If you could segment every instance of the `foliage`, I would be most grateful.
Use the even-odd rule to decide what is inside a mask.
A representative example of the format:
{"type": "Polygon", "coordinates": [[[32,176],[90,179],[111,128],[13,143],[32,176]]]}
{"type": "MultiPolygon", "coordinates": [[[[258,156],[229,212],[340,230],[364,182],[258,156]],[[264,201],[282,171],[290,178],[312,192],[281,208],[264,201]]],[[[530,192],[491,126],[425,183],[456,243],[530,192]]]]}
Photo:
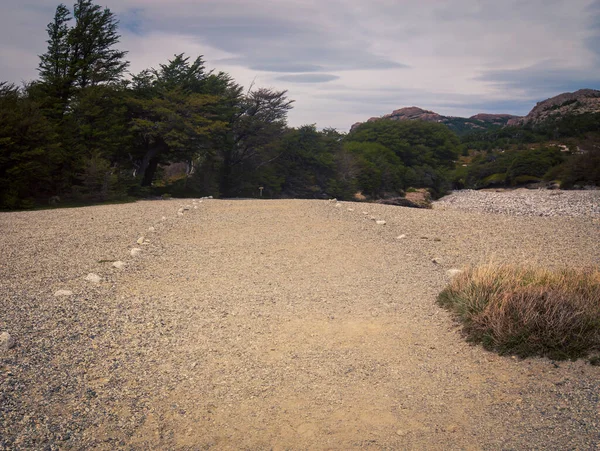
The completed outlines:
{"type": "Polygon", "coordinates": [[[55,184],[55,171],[59,166],[63,157],[61,150],[55,139],[55,133],[51,123],[44,116],[36,103],[26,97],[24,93],[13,85],[0,82],[0,206],[10,208],[24,208],[33,206],[34,199],[47,198],[52,195],[55,184]]]}
{"type": "Polygon", "coordinates": [[[463,324],[463,330],[470,341],[481,343],[487,348],[505,354],[515,354],[522,357],[538,355],[559,359],[584,357],[591,352],[600,352],[600,271],[596,269],[568,269],[553,271],[536,267],[521,267],[491,264],[469,269],[455,277],[451,283],[438,297],[438,302],[453,312],[458,320],[463,324]]]}
{"type": "Polygon", "coordinates": [[[374,121],[360,125],[351,132],[346,139],[355,154],[360,156],[362,172],[359,185],[376,197],[381,196],[385,190],[396,191],[410,187],[429,188],[436,197],[444,194],[449,187],[448,172],[454,166],[460,152],[459,138],[444,125],[419,121],[374,121]]]}
{"type": "Polygon", "coordinates": [[[482,153],[473,158],[468,168],[460,167],[453,172],[452,179],[457,188],[483,188],[493,186],[514,186],[540,180],[552,168],[562,163],[564,157],[558,148],[538,148],[500,152],[490,152],[482,153]]]}

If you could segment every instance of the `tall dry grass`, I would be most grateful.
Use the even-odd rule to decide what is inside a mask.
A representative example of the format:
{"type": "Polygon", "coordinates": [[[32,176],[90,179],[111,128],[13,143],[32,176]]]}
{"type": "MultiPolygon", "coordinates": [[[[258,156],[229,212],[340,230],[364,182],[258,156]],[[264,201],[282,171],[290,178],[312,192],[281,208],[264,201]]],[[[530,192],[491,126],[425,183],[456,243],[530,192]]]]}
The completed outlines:
{"type": "Polygon", "coordinates": [[[577,358],[600,352],[600,272],[599,268],[550,270],[544,268],[489,264],[468,269],[453,279],[450,284],[438,297],[439,304],[451,310],[463,324],[468,340],[475,342],[480,342],[487,348],[504,354],[509,353],[521,356],[541,355],[556,359],[577,358]]]}

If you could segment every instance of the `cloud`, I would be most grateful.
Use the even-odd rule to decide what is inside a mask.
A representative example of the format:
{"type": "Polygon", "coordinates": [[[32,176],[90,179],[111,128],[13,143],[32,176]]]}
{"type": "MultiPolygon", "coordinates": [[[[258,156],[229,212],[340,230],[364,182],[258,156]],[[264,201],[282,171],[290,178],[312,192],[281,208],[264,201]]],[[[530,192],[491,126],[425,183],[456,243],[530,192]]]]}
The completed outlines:
{"type": "MultiPolygon", "coordinates": [[[[289,97],[296,100],[289,117],[291,126],[309,123],[346,129],[353,123],[406,106],[418,106],[448,115],[470,115],[482,112],[525,114],[537,101],[564,92],[586,87],[600,88],[600,2],[600,0],[456,0],[452,2],[412,0],[327,0],[158,0],[95,0],[115,13],[120,21],[121,49],[127,50],[132,72],[156,66],[183,52],[193,58],[203,55],[209,69],[225,70],[240,84],[287,89],[289,97]]],[[[46,48],[46,26],[52,19],[58,0],[0,0],[0,80],[17,81],[35,79],[38,57],[46,48]]]]}
{"type": "Polygon", "coordinates": [[[339,79],[340,77],[335,75],[327,74],[297,74],[293,75],[285,75],[277,77],[277,80],[286,82],[297,83],[321,83],[328,82],[339,79]]]}
{"type": "Polygon", "coordinates": [[[573,91],[583,88],[600,89],[600,67],[594,67],[589,69],[569,68],[564,68],[552,62],[545,62],[520,69],[504,70],[493,70],[485,72],[479,79],[493,84],[502,88],[527,92],[531,96],[543,96],[573,91]]]}

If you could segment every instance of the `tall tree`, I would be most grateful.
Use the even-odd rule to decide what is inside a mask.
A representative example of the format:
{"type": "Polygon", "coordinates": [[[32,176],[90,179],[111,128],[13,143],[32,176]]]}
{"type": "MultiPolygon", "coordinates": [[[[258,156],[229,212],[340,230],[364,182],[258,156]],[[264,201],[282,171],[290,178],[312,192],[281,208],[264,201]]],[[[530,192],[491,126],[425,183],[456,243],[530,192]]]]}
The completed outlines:
{"type": "Polygon", "coordinates": [[[46,93],[62,105],[61,110],[61,115],[64,110],[64,106],[68,100],[72,82],[69,77],[71,61],[71,49],[69,39],[70,28],[68,24],[71,19],[71,15],[68,9],[63,3],[57,7],[53,22],[49,23],[47,27],[48,39],[48,48],[46,53],[40,56],[40,61],[38,69],[41,81],[46,88],[46,93]]]}
{"type": "Polygon", "coordinates": [[[240,89],[227,74],[206,74],[202,56],[190,63],[189,57],[180,54],[166,64],[161,64],[159,69],[146,70],[134,77],[132,95],[130,104],[133,116],[132,128],[137,137],[136,162],[143,186],[150,186],[159,164],[171,162],[189,162],[206,153],[211,149],[215,134],[222,134],[227,126],[227,95],[236,96],[240,89]]]}
{"type": "Polygon", "coordinates": [[[75,86],[80,88],[118,81],[123,75],[129,63],[123,59],[128,52],[116,50],[114,46],[119,42],[120,36],[117,32],[118,22],[114,14],[107,8],[102,9],[99,5],[93,4],[91,0],[77,0],[74,6],[75,25],[69,33],[69,41],[71,56],[69,76],[75,86]]]}
{"type": "Polygon", "coordinates": [[[221,194],[225,196],[234,196],[239,194],[239,182],[245,172],[252,171],[258,165],[264,165],[278,156],[271,157],[266,160],[258,161],[271,148],[276,145],[283,135],[286,129],[288,111],[292,108],[293,100],[287,99],[287,91],[280,91],[264,88],[251,90],[244,96],[240,97],[235,109],[235,113],[230,119],[230,124],[218,147],[221,160],[221,194]],[[246,166],[254,159],[254,168],[246,166]]]}

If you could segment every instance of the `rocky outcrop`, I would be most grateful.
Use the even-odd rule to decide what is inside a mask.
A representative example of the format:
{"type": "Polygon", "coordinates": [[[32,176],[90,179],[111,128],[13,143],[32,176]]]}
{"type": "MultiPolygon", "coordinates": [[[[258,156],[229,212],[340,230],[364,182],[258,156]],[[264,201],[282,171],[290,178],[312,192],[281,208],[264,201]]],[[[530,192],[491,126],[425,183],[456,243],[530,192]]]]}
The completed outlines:
{"type": "Polygon", "coordinates": [[[528,125],[537,125],[549,120],[570,115],[578,115],[586,113],[600,113],[600,91],[591,89],[582,89],[575,92],[569,93],[564,93],[541,102],[538,102],[528,115],[522,118],[511,119],[507,125],[515,126],[528,125]]]}
{"type": "MultiPolygon", "coordinates": [[[[457,133],[464,133],[476,130],[483,130],[495,126],[504,126],[511,120],[520,119],[520,117],[507,114],[487,114],[483,113],[467,118],[448,116],[444,116],[437,113],[414,106],[396,110],[389,114],[379,117],[372,117],[366,121],[371,122],[381,120],[395,120],[399,121],[414,120],[418,120],[428,122],[442,123],[457,133]]],[[[359,122],[352,125],[351,131],[363,123],[359,122]]]]}

